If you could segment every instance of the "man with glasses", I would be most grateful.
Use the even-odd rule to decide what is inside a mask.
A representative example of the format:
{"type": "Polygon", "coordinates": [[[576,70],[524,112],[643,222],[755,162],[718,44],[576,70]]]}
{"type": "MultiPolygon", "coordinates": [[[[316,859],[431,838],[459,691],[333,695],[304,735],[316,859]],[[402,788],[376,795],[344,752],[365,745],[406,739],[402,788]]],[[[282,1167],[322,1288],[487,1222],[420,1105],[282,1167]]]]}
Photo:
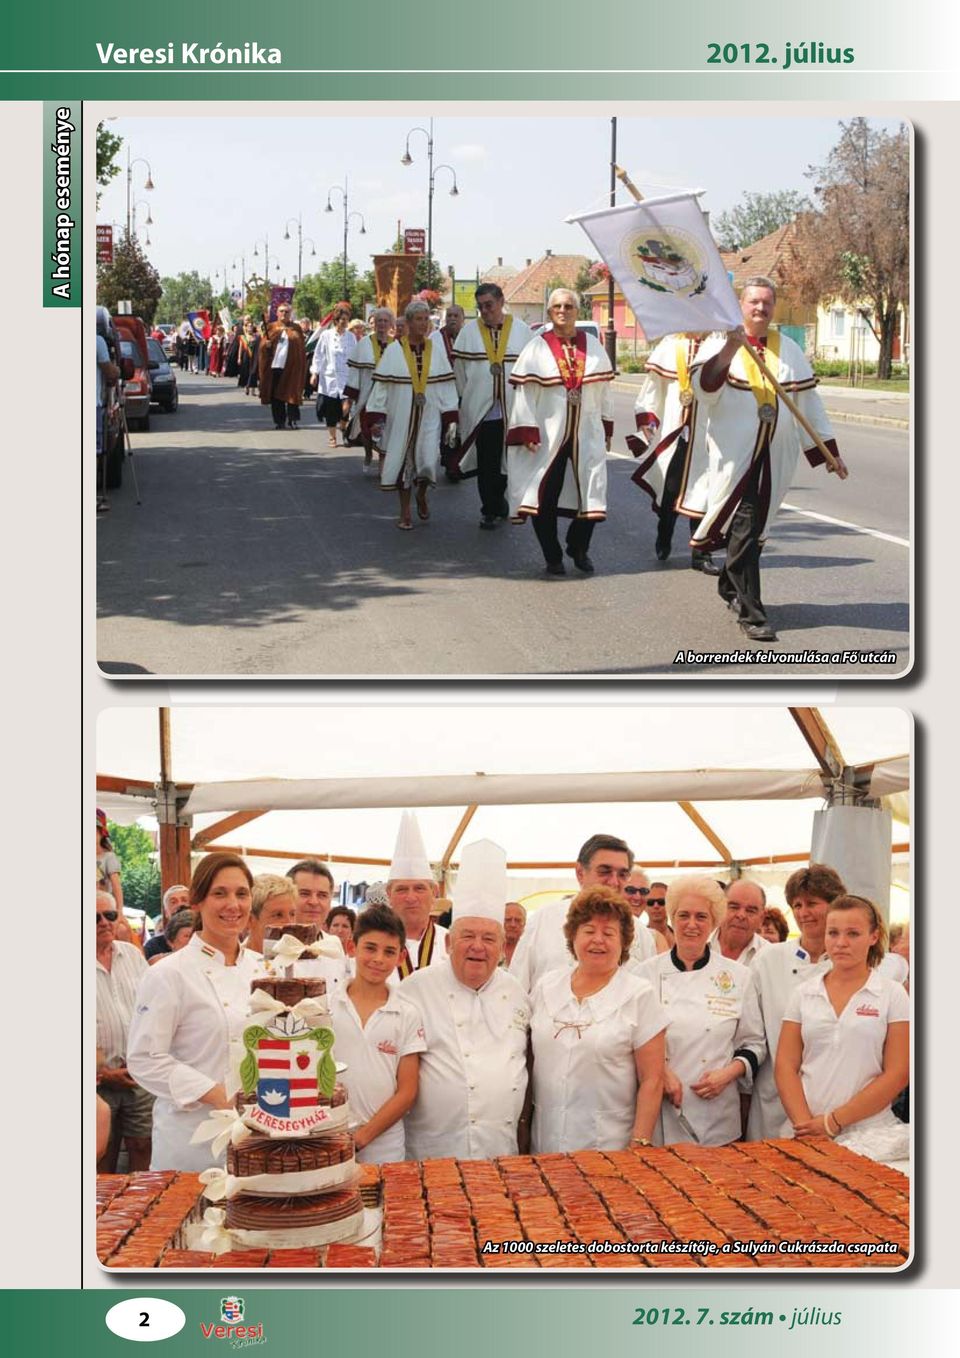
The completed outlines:
{"type": "Polygon", "coordinates": [[[474,291],[479,317],[466,323],[457,336],[453,354],[453,366],[460,399],[460,429],[462,442],[456,454],[451,456],[451,468],[465,477],[476,475],[481,504],[481,530],[494,530],[500,520],[508,519],[505,433],[516,395],[509,383],[514,364],[534,335],[521,319],[504,313],[504,293],[496,283],[482,283],[474,291]]]}
{"type": "Polygon", "coordinates": [[[672,947],[674,942],[674,935],[666,916],[666,901],[667,883],[659,881],[650,882],[649,892],[644,901],[648,928],[665,939],[668,947],[672,947]]]}
{"type": "MultiPolygon", "coordinates": [[[[571,897],[544,906],[533,914],[518,944],[508,969],[530,994],[536,983],[546,972],[566,966],[572,968],[575,960],[567,945],[564,929],[571,897]]],[[[579,890],[593,886],[606,886],[624,894],[630,881],[635,857],[626,842],[610,835],[598,834],[590,837],[579,850],[575,871],[579,890]]],[[[651,940],[651,946],[644,956],[653,956],[656,950],[655,941],[651,940]]]]}
{"type": "Polygon", "coordinates": [[[748,966],[760,952],[771,945],[760,933],[766,901],[765,892],[759,883],[742,878],[729,883],[725,888],[727,910],[725,918],[710,939],[712,945],[715,940],[723,956],[748,966]]]}
{"type": "Polygon", "coordinates": [[[106,1152],[98,1164],[98,1172],[115,1173],[121,1141],[126,1145],[130,1171],[147,1170],[150,1166],[153,1096],[136,1084],[126,1067],[127,1038],[139,982],[150,968],[137,947],[115,939],[115,927],[118,917],[116,903],[109,893],[99,890],[96,897],[96,1027],[98,1092],[111,1110],[111,1136],[106,1152]]]}
{"type": "Polygon", "coordinates": [[[635,920],[634,940],[631,946],[631,962],[641,962],[659,953],[669,951],[669,944],[662,935],[653,931],[643,920],[646,903],[650,894],[650,887],[648,875],[643,869],[635,865],[626,884],[623,888],[623,893],[629,904],[635,920]]]}
{"type": "Polygon", "coordinates": [[[571,520],[564,548],[578,570],[588,574],[595,570],[588,552],[595,524],[606,517],[607,456],[613,432],[612,367],[604,349],[590,333],[577,327],[578,296],[562,287],[551,293],[547,307],[552,327],[534,337],[519,356],[510,379],[516,391],[508,432],[508,498],[511,516],[518,521],[531,517],[550,577],[566,575],[557,528],[558,515],[571,520]]]}

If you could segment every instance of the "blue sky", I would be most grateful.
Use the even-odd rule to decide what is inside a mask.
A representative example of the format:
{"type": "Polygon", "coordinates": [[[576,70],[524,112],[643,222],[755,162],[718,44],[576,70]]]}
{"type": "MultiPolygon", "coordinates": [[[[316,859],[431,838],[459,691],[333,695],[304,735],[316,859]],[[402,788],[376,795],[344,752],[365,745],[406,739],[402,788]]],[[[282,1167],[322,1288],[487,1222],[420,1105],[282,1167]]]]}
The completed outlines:
{"type": "MultiPolygon", "coordinates": [[[[366,235],[353,220],[348,239],[348,257],[362,268],[392,241],[399,220],[406,227],[426,227],[427,183],[426,138],[417,132],[409,142],[414,165],[401,165],[407,130],[429,124],[430,109],[399,116],[288,112],[208,116],[194,104],[180,114],[174,104],[163,116],[121,116],[109,124],[134,157],[149,160],[156,188],[144,191],[145,165],[132,167],[138,226],[152,213],[148,254],[163,276],[190,270],[239,278],[241,257],[248,273],[262,271],[264,237],[268,239],[273,281],[296,279],[295,224],[289,241],[282,240],[287,220],[301,215],[304,235],[315,242],[316,260],[305,246],[304,273],[319,260],[341,257],[344,221],[338,193],[333,195],[334,213],[324,213],[328,187],[348,181],[350,210],[363,213],[366,235]]],[[[545,253],[593,253],[580,228],[563,222],[567,214],[603,205],[608,191],[610,117],[530,114],[435,117],[435,162],[455,168],[460,196],[450,197],[451,174],[438,170],[434,203],[434,254],[443,265],[455,264],[458,277],[469,277],[502,259],[517,267],[545,253]]],[[[823,162],[839,134],[838,118],[789,116],[763,109],[748,117],[707,116],[692,105],[688,117],[619,117],[618,159],[648,196],[680,187],[706,190],[701,204],[715,216],[736,204],[745,191],[810,190],[807,167],[823,162]]],[[[97,221],[125,222],[126,174],[122,173],[103,195],[97,221]]]]}

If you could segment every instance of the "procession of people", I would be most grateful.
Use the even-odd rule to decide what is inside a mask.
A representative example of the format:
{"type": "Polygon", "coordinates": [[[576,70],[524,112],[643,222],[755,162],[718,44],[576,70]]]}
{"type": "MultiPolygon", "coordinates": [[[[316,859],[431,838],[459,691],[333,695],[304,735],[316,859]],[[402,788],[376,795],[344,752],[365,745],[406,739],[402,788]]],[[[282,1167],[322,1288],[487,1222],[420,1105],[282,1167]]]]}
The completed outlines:
{"type": "Polygon", "coordinates": [[[661,932],[663,905],[626,841],[604,833],[589,836],[576,854],[575,892],[531,914],[509,899],[506,852],[487,839],[464,846],[451,900],[444,899],[414,812],[402,813],[386,884],[370,890],[356,911],[335,903],[335,883],[328,864],[302,859],[284,875],[254,876],[242,856],[216,851],[198,861],[190,886],[168,891],[175,920],[186,892],[192,929],[185,939],[146,962],[131,944],[116,941],[117,909],[107,891],[97,901],[98,1084],[114,1120],[113,1163],[122,1137],[139,1163],[158,1169],[205,1169],[211,1152],[193,1137],[210,1110],[231,1107],[235,1061],[252,979],[264,969],[264,930],[315,925],[333,1028],[363,1160],[485,1158],[522,1153],[694,1144],[713,1146],[760,1138],[827,1136],[886,1163],[906,1158],[909,1134],[900,1097],[908,1082],[910,1000],[902,982],[882,967],[888,932],[874,902],[849,893],[836,870],[814,862],[790,875],[785,891],[800,938],[771,944],[761,937],[766,897],[761,884],[741,876],[722,884],[701,872],[674,877],[664,891],[672,945],[661,932]],[[505,920],[515,906],[509,963],[505,920]]]}

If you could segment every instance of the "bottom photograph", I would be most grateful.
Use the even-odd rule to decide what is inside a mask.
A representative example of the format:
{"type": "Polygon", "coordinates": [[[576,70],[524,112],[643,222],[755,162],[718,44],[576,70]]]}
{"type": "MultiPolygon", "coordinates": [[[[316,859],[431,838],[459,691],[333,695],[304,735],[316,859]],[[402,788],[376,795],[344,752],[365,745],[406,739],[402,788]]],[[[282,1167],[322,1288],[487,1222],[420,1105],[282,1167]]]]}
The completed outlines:
{"type": "Polygon", "coordinates": [[[87,1114],[96,1139],[96,1215],[86,1239],[113,1282],[136,1270],[428,1271],[545,1270],[899,1270],[912,1261],[911,716],[886,706],[410,705],[241,706],[108,709],[97,722],[96,984],[86,984],[85,1050],[97,1049],[87,1114]]]}

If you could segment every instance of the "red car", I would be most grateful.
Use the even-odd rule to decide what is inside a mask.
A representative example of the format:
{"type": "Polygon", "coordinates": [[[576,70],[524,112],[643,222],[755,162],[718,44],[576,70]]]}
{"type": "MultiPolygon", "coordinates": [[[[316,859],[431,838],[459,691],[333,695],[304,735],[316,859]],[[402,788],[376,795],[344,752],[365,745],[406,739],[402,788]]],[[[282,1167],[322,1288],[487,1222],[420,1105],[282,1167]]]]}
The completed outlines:
{"type": "Polygon", "coordinates": [[[148,360],[147,334],[142,319],[129,315],[118,315],[113,318],[115,328],[119,334],[122,357],[132,359],[134,366],[134,375],[124,382],[124,403],[128,428],[138,428],[145,431],[149,429],[149,411],[152,389],[148,360]]]}

